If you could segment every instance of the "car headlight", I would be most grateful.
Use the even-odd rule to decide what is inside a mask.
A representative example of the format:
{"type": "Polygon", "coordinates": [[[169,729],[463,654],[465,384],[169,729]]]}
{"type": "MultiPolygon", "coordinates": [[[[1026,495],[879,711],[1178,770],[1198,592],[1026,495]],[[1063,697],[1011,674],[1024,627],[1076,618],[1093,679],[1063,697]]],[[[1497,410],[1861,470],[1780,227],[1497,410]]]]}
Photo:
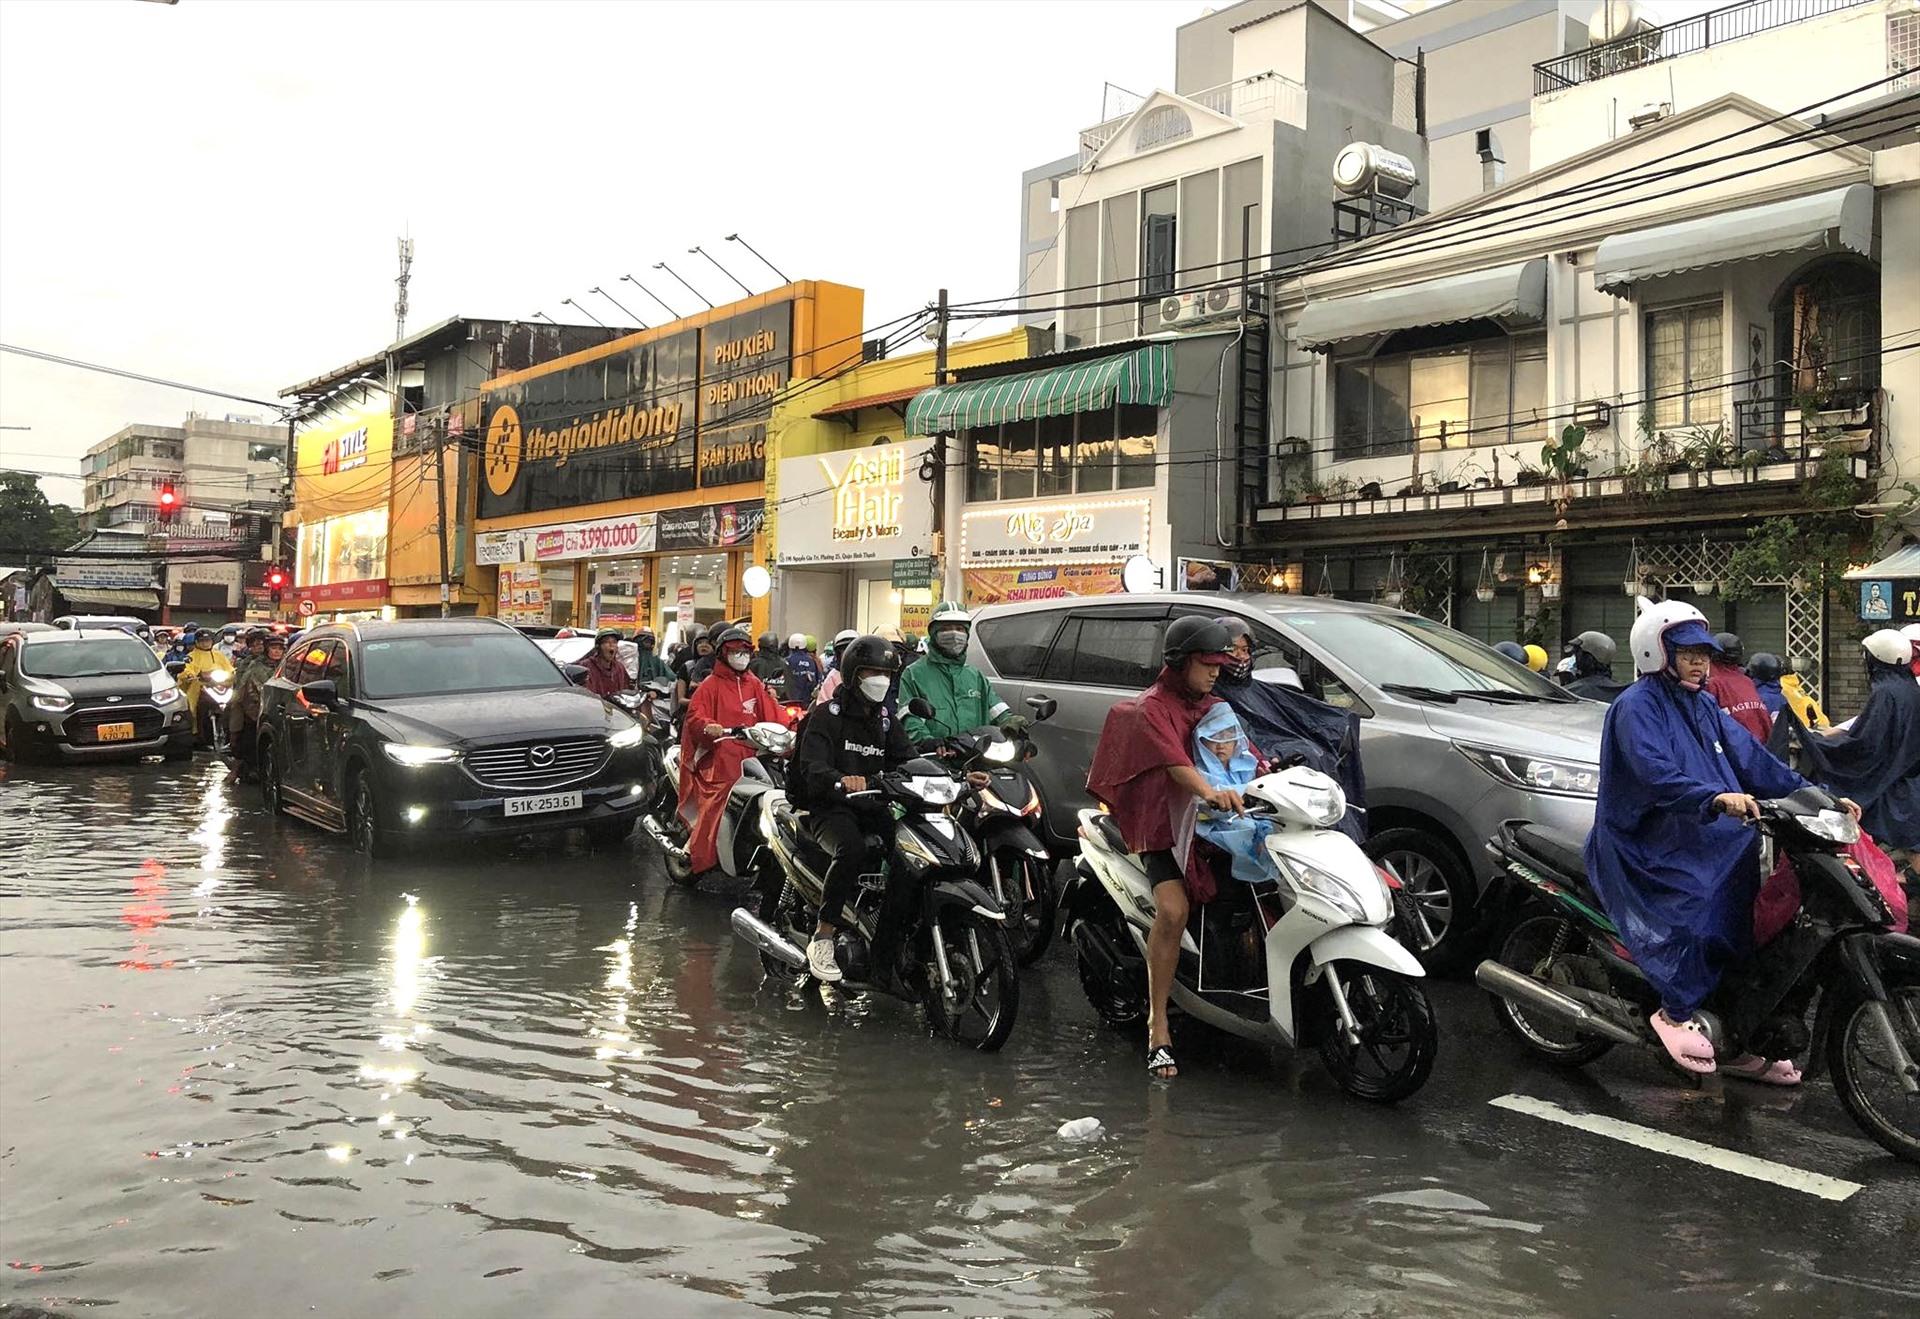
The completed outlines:
{"type": "Polygon", "coordinates": [[[398,764],[410,767],[447,763],[458,760],[459,752],[450,747],[393,743],[385,743],[382,748],[388,758],[398,764]]]}
{"type": "Polygon", "coordinates": [[[1274,854],[1281,877],[1299,891],[1311,894],[1330,904],[1353,921],[1365,924],[1368,920],[1363,906],[1346,885],[1333,876],[1320,871],[1295,858],[1279,854],[1274,854]]]}
{"type": "Polygon", "coordinates": [[[156,705],[163,706],[171,704],[182,699],[182,694],[178,686],[170,684],[157,690],[153,698],[156,705]]]}
{"type": "Polygon", "coordinates": [[[981,755],[984,760],[995,763],[1009,763],[1018,759],[1018,749],[1012,741],[997,741],[988,745],[981,755]]]}
{"type": "Polygon", "coordinates": [[[1823,809],[1815,815],[1795,817],[1800,826],[1815,837],[1844,845],[1852,845],[1860,839],[1859,823],[1848,813],[1842,810],[1829,810],[1823,809]]]}
{"type": "Polygon", "coordinates": [[[1530,756],[1520,752],[1455,742],[1456,749],[1466,758],[1503,783],[1528,791],[1589,798],[1597,796],[1599,774],[1598,765],[1530,756]]]}
{"type": "Polygon", "coordinates": [[[614,749],[627,749],[637,746],[643,741],[645,733],[643,728],[636,723],[608,735],[608,745],[614,749]]]}
{"type": "Polygon", "coordinates": [[[32,700],[33,705],[40,710],[53,713],[61,713],[71,709],[75,703],[69,697],[57,695],[35,695],[32,700]]]}

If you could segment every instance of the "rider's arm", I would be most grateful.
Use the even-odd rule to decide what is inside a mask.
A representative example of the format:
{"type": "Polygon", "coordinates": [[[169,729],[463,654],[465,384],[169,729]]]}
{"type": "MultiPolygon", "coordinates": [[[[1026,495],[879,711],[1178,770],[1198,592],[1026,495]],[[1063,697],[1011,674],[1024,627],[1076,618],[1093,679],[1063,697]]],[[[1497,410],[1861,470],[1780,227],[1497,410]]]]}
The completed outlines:
{"type": "Polygon", "coordinates": [[[919,754],[903,720],[894,720],[889,725],[885,749],[885,759],[889,768],[915,758],[919,754]]]}
{"type": "Polygon", "coordinates": [[[935,726],[935,721],[924,719],[910,712],[908,706],[915,697],[926,699],[932,704],[931,698],[921,691],[917,664],[909,666],[900,677],[898,706],[907,736],[915,742],[942,736],[942,732],[935,726]]]}
{"type": "Polygon", "coordinates": [[[1240,795],[1232,789],[1214,787],[1192,765],[1168,765],[1164,770],[1177,786],[1205,802],[1220,808],[1238,811],[1244,806],[1240,795]]]}
{"type": "Polygon", "coordinates": [[[1771,753],[1742,725],[1723,710],[1719,711],[1721,744],[1743,789],[1750,795],[1760,798],[1784,797],[1810,784],[1771,753]]]}
{"type": "Polygon", "coordinates": [[[836,723],[825,710],[815,710],[806,720],[792,757],[790,774],[804,785],[804,796],[815,804],[829,800],[841,776],[834,763],[835,750],[833,733],[828,726],[836,723]]]}

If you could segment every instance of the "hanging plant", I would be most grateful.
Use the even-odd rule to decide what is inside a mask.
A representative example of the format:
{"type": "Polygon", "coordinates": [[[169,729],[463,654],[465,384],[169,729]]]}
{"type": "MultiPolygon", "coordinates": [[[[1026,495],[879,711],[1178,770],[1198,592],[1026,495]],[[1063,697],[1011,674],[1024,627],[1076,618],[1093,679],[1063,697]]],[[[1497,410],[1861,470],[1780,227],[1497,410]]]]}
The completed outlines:
{"type": "Polygon", "coordinates": [[[1405,594],[1396,554],[1390,553],[1389,566],[1379,597],[1380,603],[1389,608],[1397,609],[1402,607],[1405,594]]]}
{"type": "Polygon", "coordinates": [[[1475,590],[1475,599],[1483,605],[1492,603],[1496,594],[1492,579],[1489,552],[1483,549],[1478,583],[1475,590]]]}

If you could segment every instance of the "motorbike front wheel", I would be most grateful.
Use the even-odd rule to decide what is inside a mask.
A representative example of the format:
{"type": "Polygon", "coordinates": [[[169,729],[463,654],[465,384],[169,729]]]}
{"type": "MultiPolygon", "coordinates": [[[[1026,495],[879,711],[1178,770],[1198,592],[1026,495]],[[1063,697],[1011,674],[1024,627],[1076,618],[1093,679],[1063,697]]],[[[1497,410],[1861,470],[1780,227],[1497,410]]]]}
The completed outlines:
{"type": "Polygon", "coordinates": [[[1398,1102],[1419,1090],[1429,1077],[1437,1051],[1438,1031],[1433,1011],[1422,988],[1397,973],[1364,964],[1342,961],[1331,964],[1328,971],[1337,972],[1360,1037],[1357,1044],[1349,1040],[1329,993],[1323,1005],[1332,1017],[1319,1046],[1322,1059],[1343,1091],[1357,1098],[1378,1103],[1398,1102]]]}
{"type": "Polygon", "coordinates": [[[1017,1018],[1020,990],[1019,968],[1004,923],[962,908],[946,907],[935,913],[935,926],[927,930],[923,998],[932,1030],[936,1033],[980,1051],[996,1051],[1005,1043],[1017,1018]],[[932,945],[937,937],[945,952],[946,980],[942,978],[940,961],[932,945]]]}
{"type": "Polygon", "coordinates": [[[1837,1093],[1848,1112],[1873,1140],[1891,1153],[1910,1162],[1920,1162],[1920,1096],[1906,1091],[1895,1068],[1893,1051],[1885,1035],[1885,1022],[1889,1022],[1909,1055],[1920,1060],[1920,971],[1904,970],[1882,973],[1888,996],[1884,1022],[1877,1004],[1857,992],[1847,994],[1835,1013],[1827,1040],[1827,1064],[1837,1093]]]}
{"type": "Polygon", "coordinates": [[[1015,850],[1006,849],[989,856],[992,884],[989,889],[1001,903],[1007,917],[1006,928],[1017,963],[1022,967],[1033,965],[1044,954],[1052,939],[1057,918],[1057,907],[1047,866],[1037,859],[1015,850]]]}

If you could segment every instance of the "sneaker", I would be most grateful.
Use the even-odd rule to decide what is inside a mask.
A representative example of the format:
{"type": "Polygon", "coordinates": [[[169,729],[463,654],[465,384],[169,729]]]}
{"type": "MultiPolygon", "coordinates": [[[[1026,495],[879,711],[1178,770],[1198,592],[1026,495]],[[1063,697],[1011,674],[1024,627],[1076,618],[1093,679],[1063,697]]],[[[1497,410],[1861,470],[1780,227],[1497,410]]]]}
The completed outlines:
{"type": "Polygon", "coordinates": [[[839,983],[843,977],[836,961],[833,940],[826,938],[816,938],[807,945],[808,968],[811,975],[823,983],[839,983]]]}

